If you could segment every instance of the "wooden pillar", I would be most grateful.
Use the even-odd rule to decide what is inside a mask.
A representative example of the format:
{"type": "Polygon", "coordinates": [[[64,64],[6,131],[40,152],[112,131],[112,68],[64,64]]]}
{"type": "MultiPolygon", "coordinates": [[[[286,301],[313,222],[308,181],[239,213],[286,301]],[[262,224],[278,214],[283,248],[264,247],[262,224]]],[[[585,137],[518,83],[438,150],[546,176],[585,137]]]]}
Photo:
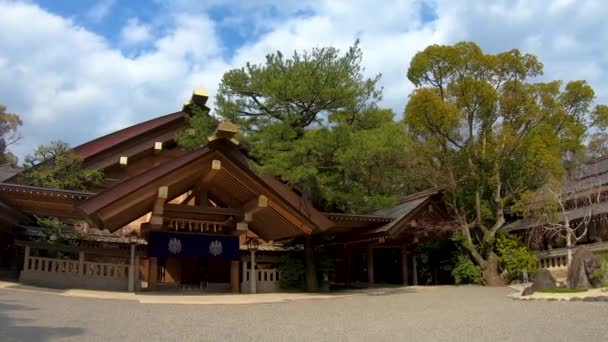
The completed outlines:
{"type": "Polygon", "coordinates": [[[412,254],[412,264],[413,280],[413,284],[414,286],[418,285],[417,265],[416,259],[416,255],[414,254],[412,254]]]}
{"type": "Polygon", "coordinates": [[[140,258],[137,254],[135,257],[135,263],[134,278],[135,286],[134,290],[138,292],[139,291],[141,290],[141,286],[140,269],[140,258]]]}
{"type": "Polygon", "coordinates": [[[369,246],[368,245],[367,252],[367,264],[368,278],[368,282],[370,285],[374,284],[374,266],[373,251],[373,247],[369,246]]]}
{"type": "Polygon", "coordinates": [[[84,251],[79,251],[79,274],[82,276],[86,275],[85,274],[85,264],[84,266],[85,259],[85,255],[84,251]]]}
{"type": "Polygon", "coordinates": [[[25,245],[24,261],[24,265],[23,267],[24,271],[28,271],[29,269],[30,250],[30,246],[25,245]]]}
{"type": "Polygon", "coordinates": [[[311,236],[307,236],[305,242],[305,256],[306,278],[307,292],[318,292],[319,290],[316,268],[315,263],[315,258],[313,242],[311,236]]]}
{"type": "Polygon", "coordinates": [[[157,275],[158,271],[157,266],[157,258],[155,257],[149,257],[148,264],[148,290],[154,290],[156,289],[157,281],[157,275]]]}
{"type": "Polygon", "coordinates": [[[345,287],[348,288],[350,287],[351,281],[351,272],[352,260],[351,251],[348,249],[346,249],[347,259],[346,279],[346,282],[345,287]]]}
{"type": "Polygon", "coordinates": [[[250,293],[253,294],[257,293],[257,275],[255,267],[255,251],[251,249],[250,262],[250,275],[249,279],[250,283],[250,293]]]}
{"type": "Polygon", "coordinates": [[[128,277],[128,291],[130,292],[134,292],[135,288],[135,244],[131,244],[130,247],[130,259],[128,277]]]}
{"type": "MultiPolygon", "coordinates": [[[[248,281],[247,277],[248,271],[248,263],[246,259],[244,257],[242,260],[242,282],[246,282],[248,281]]],[[[242,291],[246,291],[246,289],[242,289],[242,291]]]]}
{"type": "Polygon", "coordinates": [[[240,289],[239,272],[239,261],[237,260],[233,260],[235,261],[231,261],[231,268],[230,277],[231,287],[232,293],[236,293],[235,294],[240,292],[239,287],[240,289]]]}
{"type": "Polygon", "coordinates": [[[403,285],[407,286],[409,283],[408,265],[407,250],[405,246],[404,245],[401,249],[402,263],[402,269],[403,285]]]}

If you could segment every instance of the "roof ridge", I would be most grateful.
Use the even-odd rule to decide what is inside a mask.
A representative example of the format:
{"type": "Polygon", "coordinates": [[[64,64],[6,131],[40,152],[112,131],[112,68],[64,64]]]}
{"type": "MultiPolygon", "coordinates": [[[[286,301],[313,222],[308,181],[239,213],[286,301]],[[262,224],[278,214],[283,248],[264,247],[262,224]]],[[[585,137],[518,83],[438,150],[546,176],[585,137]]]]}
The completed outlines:
{"type": "Polygon", "coordinates": [[[399,204],[401,204],[412,201],[418,199],[422,197],[430,196],[441,192],[445,190],[445,188],[443,187],[436,187],[425,190],[412,194],[403,197],[399,200],[399,204]]]}

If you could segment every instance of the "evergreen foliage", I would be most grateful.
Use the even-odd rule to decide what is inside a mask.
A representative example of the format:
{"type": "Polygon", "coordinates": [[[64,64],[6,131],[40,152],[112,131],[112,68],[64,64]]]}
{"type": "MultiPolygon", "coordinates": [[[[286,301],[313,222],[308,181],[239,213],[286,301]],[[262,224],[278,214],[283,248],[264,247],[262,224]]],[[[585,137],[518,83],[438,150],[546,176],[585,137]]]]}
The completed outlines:
{"type": "Polygon", "coordinates": [[[530,252],[521,240],[521,239],[514,235],[506,233],[500,233],[497,238],[496,249],[498,255],[501,268],[505,271],[509,281],[516,279],[522,280],[524,270],[531,275],[536,273],[540,261],[536,255],[530,252]]]}
{"type": "Polygon", "coordinates": [[[4,105],[0,104],[0,165],[6,164],[15,165],[17,164],[17,157],[6,149],[7,147],[17,142],[21,138],[17,131],[17,129],[23,124],[19,115],[13,113],[9,113],[4,105]]]}
{"type": "Polygon", "coordinates": [[[70,149],[68,144],[62,141],[53,141],[48,145],[41,145],[35,149],[32,155],[26,156],[24,166],[31,168],[25,174],[27,179],[31,185],[52,188],[85,191],[91,187],[100,185],[103,181],[103,172],[84,168],[82,159],[78,156],[70,149]]]}
{"type": "Polygon", "coordinates": [[[217,126],[217,120],[210,115],[208,111],[204,110],[195,104],[190,104],[185,109],[188,114],[186,118],[188,121],[190,128],[178,133],[176,137],[176,141],[178,145],[190,148],[195,148],[203,146],[208,143],[208,138],[213,135],[213,133],[217,126]]]}
{"type": "Polygon", "coordinates": [[[279,261],[278,265],[278,269],[280,273],[279,286],[284,289],[296,289],[300,290],[305,288],[305,266],[302,258],[291,256],[282,256],[279,261]]]}
{"type": "Polygon", "coordinates": [[[268,55],[265,64],[255,65],[247,63],[245,67],[229,71],[223,77],[216,100],[217,114],[221,119],[228,119],[239,125],[240,137],[249,148],[259,173],[278,177],[298,189],[322,210],[344,212],[366,212],[395,204],[398,197],[427,187],[426,181],[416,177],[409,136],[403,125],[393,120],[394,114],[390,109],[378,108],[377,103],[381,97],[381,90],[377,85],[380,75],[365,79],[361,65],[362,54],[357,41],[345,54],[332,47],[315,49],[302,53],[295,52],[291,58],[285,58],[281,52],[268,55]]]}

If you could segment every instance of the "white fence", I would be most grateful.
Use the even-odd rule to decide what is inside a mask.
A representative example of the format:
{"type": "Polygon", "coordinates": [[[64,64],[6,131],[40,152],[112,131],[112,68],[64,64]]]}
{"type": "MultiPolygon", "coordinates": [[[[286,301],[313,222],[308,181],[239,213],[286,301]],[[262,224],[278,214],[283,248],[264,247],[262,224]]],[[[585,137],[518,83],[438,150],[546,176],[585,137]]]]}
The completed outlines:
{"type": "MultiPolygon", "coordinates": [[[[554,270],[567,270],[567,258],[568,248],[559,248],[556,249],[540,252],[538,254],[540,261],[540,267],[545,269],[554,270]]],[[[588,244],[584,245],[579,245],[585,247],[591,251],[595,253],[599,253],[603,252],[608,251],[608,242],[599,242],[597,243],[588,244]]],[[[572,249],[573,254],[574,254],[578,246],[574,246],[572,249]]]]}
{"type": "Polygon", "coordinates": [[[20,281],[26,283],[43,286],[66,288],[88,288],[118,290],[127,290],[129,278],[129,264],[102,263],[39,257],[27,257],[24,261],[24,268],[20,276],[20,281]]]}
{"type": "Polygon", "coordinates": [[[540,256],[540,268],[548,269],[559,268],[567,267],[567,255],[560,255],[558,256],[540,256]]]}
{"type": "MultiPolygon", "coordinates": [[[[256,293],[271,293],[280,291],[279,283],[280,277],[280,272],[276,269],[261,269],[255,270],[256,288],[256,293]]],[[[243,280],[241,283],[241,293],[250,293],[250,287],[251,271],[245,267],[243,269],[243,280]]],[[[247,265],[246,263],[243,265],[247,265]]]]}

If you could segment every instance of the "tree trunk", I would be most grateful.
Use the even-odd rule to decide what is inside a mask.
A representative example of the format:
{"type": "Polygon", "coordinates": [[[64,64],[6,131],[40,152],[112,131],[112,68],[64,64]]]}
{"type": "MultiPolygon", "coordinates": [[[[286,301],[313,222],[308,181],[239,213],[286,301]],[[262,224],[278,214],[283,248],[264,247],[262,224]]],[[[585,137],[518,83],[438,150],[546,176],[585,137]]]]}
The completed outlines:
{"type": "Polygon", "coordinates": [[[495,252],[490,252],[489,256],[485,263],[485,267],[482,270],[482,274],[483,280],[485,285],[490,286],[504,286],[505,284],[503,279],[500,274],[498,270],[498,257],[495,252]]]}
{"type": "Polygon", "coordinates": [[[569,229],[567,232],[566,242],[567,250],[567,267],[569,268],[571,264],[572,258],[572,235],[569,229]]]}
{"type": "Polygon", "coordinates": [[[306,275],[306,284],[308,292],[318,292],[319,290],[315,262],[315,258],[313,242],[311,236],[307,236],[305,242],[305,253],[306,275]]]}

